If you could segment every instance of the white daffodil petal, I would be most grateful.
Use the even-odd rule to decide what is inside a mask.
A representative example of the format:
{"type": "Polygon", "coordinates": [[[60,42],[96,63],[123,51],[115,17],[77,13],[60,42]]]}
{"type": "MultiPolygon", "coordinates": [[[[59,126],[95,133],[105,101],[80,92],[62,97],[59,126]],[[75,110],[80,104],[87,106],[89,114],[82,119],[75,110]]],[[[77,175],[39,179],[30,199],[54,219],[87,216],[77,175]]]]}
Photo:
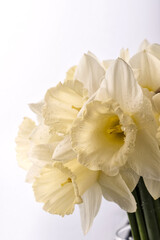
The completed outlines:
{"type": "Polygon", "coordinates": [[[54,133],[55,134],[51,134],[49,130],[49,126],[46,126],[46,125],[42,123],[36,127],[35,128],[30,136],[30,140],[36,145],[43,144],[55,143],[61,141],[63,138],[63,136],[60,136],[54,133]]]}
{"type": "Polygon", "coordinates": [[[145,40],[143,40],[139,47],[139,51],[143,51],[147,49],[148,48],[150,44],[146,38],[145,40]]]}
{"type": "MultiPolygon", "coordinates": [[[[39,177],[41,169],[42,169],[42,166],[39,166],[35,164],[33,164],[28,171],[26,177],[26,182],[31,183],[34,181],[36,177],[39,177]]],[[[45,164],[44,165],[45,167],[45,164]]]]}
{"type": "Polygon", "coordinates": [[[31,143],[29,139],[30,136],[35,127],[35,123],[30,119],[28,118],[24,118],[24,119],[21,125],[20,124],[18,135],[16,139],[16,153],[17,159],[19,166],[27,170],[31,167],[32,164],[29,158],[28,153],[30,149],[31,143]]]}
{"type": "Polygon", "coordinates": [[[130,65],[134,68],[138,68],[141,70],[140,73],[138,81],[141,86],[145,88],[147,88],[151,91],[158,91],[156,90],[160,88],[160,83],[159,79],[160,73],[160,60],[148,52],[147,51],[143,51],[133,56],[130,60],[130,65]]]}
{"type": "Polygon", "coordinates": [[[74,76],[77,66],[74,66],[72,67],[68,70],[66,74],[66,78],[65,81],[72,80],[74,80],[74,76]]]}
{"type": "Polygon", "coordinates": [[[111,66],[112,63],[113,65],[114,60],[105,60],[104,59],[103,64],[106,70],[107,69],[111,66]]]}
{"type": "Polygon", "coordinates": [[[155,180],[160,180],[160,153],[158,143],[155,137],[151,135],[151,133],[146,130],[139,130],[137,133],[135,149],[135,150],[131,155],[129,160],[128,158],[128,163],[133,170],[140,176],[155,180]]]}
{"type": "MultiPolygon", "coordinates": [[[[106,97],[111,98],[118,102],[123,111],[131,114],[137,111],[141,106],[143,102],[143,94],[141,88],[136,81],[134,77],[133,72],[129,65],[119,58],[111,66],[106,73],[105,79],[102,84],[102,88],[104,88],[106,92],[106,97]]],[[[104,96],[101,97],[101,93],[96,92],[99,97],[98,100],[100,100],[105,101],[104,96]]],[[[98,91],[101,91],[101,87],[100,90],[98,91]]]]}
{"type": "Polygon", "coordinates": [[[118,204],[121,208],[128,212],[135,212],[136,210],[136,203],[134,198],[124,181],[120,175],[120,174],[117,175],[112,177],[105,175],[103,172],[100,174],[99,183],[101,186],[103,195],[106,200],[113,201],[118,204]]]}
{"type": "Polygon", "coordinates": [[[32,145],[29,155],[31,160],[33,164],[29,170],[26,177],[26,181],[32,183],[34,179],[40,175],[40,172],[43,167],[48,164],[52,164],[53,163],[52,156],[54,150],[56,146],[56,144],[43,144],[39,145],[32,145]]]}
{"type": "Polygon", "coordinates": [[[95,183],[95,184],[90,187],[92,188],[90,188],[84,193],[82,197],[83,201],[83,203],[79,205],[80,211],[81,220],[81,224],[83,231],[84,234],[88,234],[87,233],[92,225],[93,221],[97,214],[99,210],[101,203],[102,196],[102,192],[100,187],[98,183],[95,183]]]}
{"type": "Polygon", "coordinates": [[[41,116],[42,114],[42,110],[44,103],[44,101],[40,101],[42,102],[34,103],[29,104],[30,109],[36,114],[41,116]]]}
{"type": "Polygon", "coordinates": [[[160,60],[160,44],[152,44],[148,47],[147,51],[148,51],[153,55],[160,60]]]}
{"type": "Polygon", "coordinates": [[[143,178],[144,180],[145,185],[148,190],[148,191],[155,200],[159,198],[160,196],[160,181],[152,180],[147,178],[143,178]]]}
{"type": "Polygon", "coordinates": [[[120,57],[121,58],[126,62],[128,62],[130,57],[129,54],[129,50],[128,49],[124,49],[122,48],[120,52],[119,58],[120,57]]]}
{"type": "Polygon", "coordinates": [[[121,176],[125,182],[131,192],[132,192],[138,183],[140,177],[134,170],[127,166],[127,163],[122,169],[121,167],[120,174],[121,176]]]}
{"type": "Polygon", "coordinates": [[[71,160],[76,158],[76,155],[72,148],[71,143],[70,136],[68,135],[60,142],[59,143],[55,149],[53,154],[52,159],[56,161],[64,161],[62,162],[66,161],[71,160]]]}
{"type": "Polygon", "coordinates": [[[72,125],[71,134],[72,147],[78,156],[78,161],[83,165],[87,167],[92,170],[102,170],[109,175],[115,175],[119,172],[119,167],[123,166],[126,163],[128,155],[133,151],[136,135],[136,128],[134,123],[131,118],[123,113],[118,104],[111,100],[106,102],[93,101],[86,105],[86,109],[81,117],[77,118],[72,125]]]}
{"type": "Polygon", "coordinates": [[[52,88],[47,91],[45,98],[46,105],[45,105],[43,114],[44,116],[46,126],[47,124],[50,128],[50,131],[54,133],[60,133],[67,134],[70,129],[71,125],[73,121],[76,117],[79,111],[83,105],[86,99],[87,95],[86,91],[83,87],[82,83],[76,80],[75,81],[69,80],[65,82],[64,83],[64,84],[59,83],[55,88],[52,88]]]}
{"type": "Polygon", "coordinates": [[[51,163],[53,161],[52,158],[53,153],[56,146],[56,144],[42,144],[40,145],[34,145],[31,149],[30,153],[30,157],[32,160],[32,162],[40,166],[46,164],[51,163]]]}
{"type": "Polygon", "coordinates": [[[78,80],[83,83],[85,88],[88,89],[89,95],[89,97],[96,92],[100,85],[103,78],[104,78],[105,74],[105,70],[103,66],[93,54],[89,53],[88,54],[84,54],[78,66],[77,67],[74,78],[77,80],[78,80]]]}

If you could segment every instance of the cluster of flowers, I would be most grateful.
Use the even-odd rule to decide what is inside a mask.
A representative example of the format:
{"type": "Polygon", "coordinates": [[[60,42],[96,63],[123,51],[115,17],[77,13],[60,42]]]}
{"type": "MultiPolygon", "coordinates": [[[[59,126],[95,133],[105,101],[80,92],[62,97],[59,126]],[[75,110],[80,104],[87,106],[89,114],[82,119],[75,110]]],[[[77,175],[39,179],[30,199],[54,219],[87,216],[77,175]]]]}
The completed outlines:
{"type": "Polygon", "coordinates": [[[99,209],[102,196],[107,200],[115,202],[123,209],[128,212],[136,212],[136,202],[132,194],[141,175],[149,192],[155,200],[160,197],[160,152],[159,148],[160,136],[160,44],[150,44],[145,40],[141,45],[137,54],[130,58],[128,50],[121,49],[119,58],[115,60],[106,60],[101,62],[91,53],[84,54],[78,65],[71,68],[67,73],[65,81],[48,90],[43,101],[36,104],[30,104],[30,108],[37,116],[37,124],[29,118],[25,118],[20,126],[16,142],[17,159],[20,166],[28,171],[26,180],[32,183],[36,201],[44,203],[44,210],[52,214],[58,214],[62,216],[73,213],[75,204],[79,204],[84,234],[88,231],[99,209]]]}

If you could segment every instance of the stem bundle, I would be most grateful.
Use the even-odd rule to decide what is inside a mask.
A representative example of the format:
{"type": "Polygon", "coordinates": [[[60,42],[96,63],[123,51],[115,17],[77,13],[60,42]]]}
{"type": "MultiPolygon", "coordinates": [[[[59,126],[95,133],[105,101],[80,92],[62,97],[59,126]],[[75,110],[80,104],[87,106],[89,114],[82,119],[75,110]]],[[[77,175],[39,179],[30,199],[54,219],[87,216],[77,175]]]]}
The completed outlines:
{"type": "Polygon", "coordinates": [[[133,192],[133,194],[137,203],[137,211],[134,213],[128,213],[128,215],[132,231],[132,235],[134,239],[135,240],[159,240],[160,238],[160,200],[154,200],[149,193],[146,188],[144,182],[142,178],[141,177],[137,186],[133,192]]]}

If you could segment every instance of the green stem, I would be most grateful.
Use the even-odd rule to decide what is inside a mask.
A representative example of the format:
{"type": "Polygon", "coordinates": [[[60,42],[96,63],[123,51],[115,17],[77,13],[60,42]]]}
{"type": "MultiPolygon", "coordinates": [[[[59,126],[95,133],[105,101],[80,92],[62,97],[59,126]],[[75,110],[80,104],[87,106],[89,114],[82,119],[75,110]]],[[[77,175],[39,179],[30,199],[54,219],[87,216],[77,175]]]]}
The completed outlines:
{"type": "Polygon", "coordinates": [[[159,228],[160,231],[160,199],[156,199],[158,200],[154,200],[154,205],[157,218],[157,221],[159,228]]]}
{"type": "Polygon", "coordinates": [[[136,188],[133,192],[133,194],[137,203],[137,209],[136,213],[135,213],[138,226],[140,237],[141,240],[146,240],[150,239],[148,237],[148,235],[145,223],[143,212],[141,206],[140,198],[138,188],[136,188]]]}
{"type": "Polygon", "coordinates": [[[157,222],[154,206],[152,197],[151,196],[148,192],[145,186],[142,178],[140,178],[140,180],[138,184],[139,191],[142,205],[142,207],[144,215],[146,226],[148,232],[149,240],[156,240],[160,239],[160,234],[157,222]]]}
{"type": "Polygon", "coordinates": [[[141,240],[139,233],[138,226],[136,220],[136,218],[135,213],[128,213],[129,223],[130,221],[132,235],[135,240],[141,240]]]}

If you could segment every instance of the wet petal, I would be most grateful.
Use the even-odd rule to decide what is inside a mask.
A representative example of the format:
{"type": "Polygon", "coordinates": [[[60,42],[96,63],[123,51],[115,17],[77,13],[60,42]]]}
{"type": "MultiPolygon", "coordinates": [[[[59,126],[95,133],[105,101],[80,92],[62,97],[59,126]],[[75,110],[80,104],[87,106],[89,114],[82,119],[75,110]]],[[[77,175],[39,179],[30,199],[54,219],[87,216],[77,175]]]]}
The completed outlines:
{"type": "Polygon", "coordinates": [[[129,113],[133,113],[138,111],[143,103],[143,94],[141,89],[134,77],[133,72],[129,65],[119,58],[111,66],[106,73],[105,80],[102,82],[101,87],[97,93],[97,95],[96,99],[98,100],[105,101],[104,96],[106,99],[111,98],[118,102],[123,111],[129,113]],[[101,92],[101,91],[105,91],[106,95],[106,98],[101,92]]]}

